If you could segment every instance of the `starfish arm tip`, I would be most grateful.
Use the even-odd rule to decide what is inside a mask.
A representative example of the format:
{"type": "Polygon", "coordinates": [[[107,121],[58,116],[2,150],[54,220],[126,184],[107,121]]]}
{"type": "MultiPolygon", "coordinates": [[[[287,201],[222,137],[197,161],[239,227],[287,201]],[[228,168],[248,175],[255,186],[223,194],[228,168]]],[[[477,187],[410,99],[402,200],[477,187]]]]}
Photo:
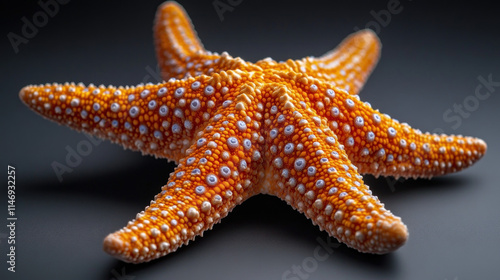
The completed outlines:
{"type": "Polygon", "coordinates": [[[114,257],[119,259],[125,262],[131,262],[131,261],[122,251],[124,247],[124,243],[115,233],[111,233],[104,239],[103,246],[103,250],[107,253],[114,257]]]}
{"type": "Polygon", "coordinates": [[[392,243],[393,247],[391,251],[395,250],[399,248],[405,244],[408,239],[409,236],[407,227],[404,223],[400,222],[393,224],[388,231],[389,235],[392,240],[392,243]]]}
{"type": "Polygon", "coordinates": [[[371,244],[370,240],[366,240],[365,245],[357,248],[355,248],[359,251],[364,253],[381,254],[387,254],[395,251],[401,247],[408,241],[409,235],[407,227],[404,223],[399,220],[391,223],[385,222],[381,223],[381,231],[378,235],[378,242],[374,244],[371,244]]]}
{"type": "Polygon", "coordinates": [[[357,32],[358,34],[362,34],[366,36],[369,36],[373,38],[378,38],[377,33],[373,30],[369,28],[364,28],[366,29],[362,29],[357,32]]]}
{"type": "Polygon", "coordinates": [[[27,98],[27,92],[29,91],[30,87],[31,86],[26,86],[22,88],[19,92],[19,97],[22,102],[26,105],[28,105],[27,98]]]}
{"type": "Polygon", "coordinates": [[[167,8],[171,8],[178,9],[182,11],[184,11],[184,9],[179,3],[175,1],[169,0],[169,1],[162,2],[158,8],[158,10],[161,10],[167,8]]]}

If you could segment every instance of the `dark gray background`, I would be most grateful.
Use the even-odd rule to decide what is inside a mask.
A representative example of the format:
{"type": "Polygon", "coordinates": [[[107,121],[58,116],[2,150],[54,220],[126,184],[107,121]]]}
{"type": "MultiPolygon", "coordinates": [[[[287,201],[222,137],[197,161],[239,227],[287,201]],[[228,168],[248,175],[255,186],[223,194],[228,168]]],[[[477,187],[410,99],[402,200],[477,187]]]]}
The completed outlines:
{"type": "MultiPolygon", "coordinates": [[[[94,147],[92,151],[72,173],[64,174],[62,183],[58,181],[51,166],[54,161],[64,163],[68,146],[74,149],[85,137],[81,134],[43,119],[23,106],[17,96],[20,89],[26,84],[70,81],[99,84],[132,85],[145,81],[155,82],[156,63],[152,37],[152,23],[158,1],[70,1],[15,54],[7,38],[7,32],[20,33],[23,15],[30,19],[40,8],[36,1],[15,1],[1,8],[1,108],[0,167],[6,169],[2,180],[7,181],[7,164],[15,166],[17,174],[17,270],[15,274],[7,272],[5,226],[0,227],[0,279],[11,279],[281,279],[285,271],[311,257],[319,244],[316,239],[327,240],[327,235],[276,197],[256,196],[238,207],[220,224],[190,245],[154,262],[138,265],[125,264],[105,254],[101,249],[103,237],[124,225],[145,207],[166,181],[174,165],[129,151],[106,142],[94,147]],[[131,278],[119,277],[124,273],[131,278]]],[[[460,173],[430,180],[410,180],[403,182],[365,176],[366,181],[385,204],[407,224],[410,234],[407,244],[394,253],[381,256],[361,254],[342,245],[306,276],[311,279],[498,279],[500,271],[500,214],[498,177],[500,86],[455,129],[442,118],[444,112],[473,95],[480,75],[500,82],[500,55],[499,8],[482,1],[461,2],[401,1],[402,11],[381,27],[379,35],[383,44],[381,61],[360,96],[383,112],[425,131],[443,130],[447,133],[471,135],[484,139],[489,146],[486,156],[474,166],[460,173]]],[[[357,26],[361,28],[375,19],[370,12],[386,9],[388,1],[285,1],[281,2],[245,0],[220,20],[211,1],[180,1],[191,17],[206,48],[218,52],[227,51],[234,56],[253,61],[269,56],[277,60],[313,55],[318,56],[334,47],[357,26]]],[[[0,208],[6,209],[6,182],[0,200],[0,208]]],[[[2,209],[0,219],[6,223],[7,213],[2,209]]]]}

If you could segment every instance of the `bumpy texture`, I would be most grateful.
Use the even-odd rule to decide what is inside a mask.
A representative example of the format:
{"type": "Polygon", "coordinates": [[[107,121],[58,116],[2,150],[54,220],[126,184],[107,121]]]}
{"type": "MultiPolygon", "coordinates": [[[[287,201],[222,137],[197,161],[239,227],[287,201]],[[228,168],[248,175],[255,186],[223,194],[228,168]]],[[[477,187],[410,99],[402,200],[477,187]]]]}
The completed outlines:
{"type": "Polygon", "coordinates": [[[359,100],[358,93],[378,59],[380,44],[374,33],[368,30],[358,32],[350,36],[334,50],[318,58],[309,57],[296,61],[277,62],[269,58],[252,64],[224,53],[220,54],[205,51],[183,9],[175,2],[167,2],[158,9],[155,27],[156,48],[163,77],[167,82],[129,87],[98,86],[68,83],[27,86],[21,90],[20,97],[33,110],[54,121],[110,140],[125,147],[158,157],[171,159],[179,163],[169,180],[149,206],[124,228],[105,237],[104,250],[123,261],[138,263],[152,260],[174,251],[217,223],[237,205],[253,195],[264,193],[280,197],[340,241],[362,252],[385,253],[392,251],[404,244],[408,235],[406,226],[384,206],[363,182],[360,173],[400,177],[429,177],[458,171],[469,166],[482,157],[487,147],[482,140],[469,137],[425,134],[393,119],[359,100]]]}

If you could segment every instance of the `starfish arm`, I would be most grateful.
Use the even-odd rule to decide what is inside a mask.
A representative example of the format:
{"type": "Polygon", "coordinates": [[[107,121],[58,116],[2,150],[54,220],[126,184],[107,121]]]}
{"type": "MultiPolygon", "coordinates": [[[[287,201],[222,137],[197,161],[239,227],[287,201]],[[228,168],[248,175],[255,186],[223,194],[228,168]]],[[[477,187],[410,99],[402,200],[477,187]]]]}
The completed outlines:
{"type": "Polygon", "coordinates": [[[374,133],[377,139],[362,146],[346,148],[349,154],[349,158],[357,165],[361,173],[366,173],[378,176],[389,176],[409,178],[430,178],[460,171],[472,165],[484,156],[488,147],[482,139],[467,136],[423,133],[417,129],[411,128],[408,124],[395,121],[384,115],[380,115],[383,122],[376,130],[370,130],[373,134],[368,135],[369,131],[359,131],[343,137],[344,143],[352,143],[351,137],[358,139],[363,136],[371,138],[374,133]]]}
{"type": "Polygon", "coordinates": [[[318,115],[326,117],[330,127],[338,136],[340,142],[344,145],[349,158],[359,169],[360,173],[366,173],[376,175],[403,177],[422,177],[427,178],[459,171],[475,163],[485,154],[487,147],[484,141],[477,138],[452,135],[439,135],[424,133],[412,128],[407,123],[400,123],[389,116],[371,108],[370,104],[359,100],[359,96],[353,96],[341,89],[331,88],[328,93],[328,84],[322,84],[318,82],[315,92],[307,91],[303,93],[318,115]]]}
{"type": "Polygon", "coordinates": [[[220,95],[232,96],[235,87],[240,83],[241,77],[235,72],[229,71],[211,76],[202,76],[180,80],[171,80],[165,83],[140,85],[132,87],[95,86],[91,84],[87,86],[80,84],[52,84],[27,86],[20,91],[20,97],[23,102],[35,111],[47,118],[75,129],[93,134],[99,137],[108,139],[125,147],[158,157],[165,157],[176,161],[185,156],[185,150],[191,145],[197,131],[203,128],[214,112],[224,101],[220,95]]]}
{"type": "Polygon", "coordinates": [[[365,29],[350,35],[333,50],[318,58],[312,57],[307,57],[301,60],[289,60],[274,66],[275,68],[280,69],[286,66],[298,73],[304,73],[310,76],[323,79],[335,87],[344,89],[353,95],[357,95],[362,88],[378,61],[380,54],[381,45],[375,33],[369,29],[365,29]]]}
{"type": "Polygon", "coordinates": [[[159,46],[158,51],[165,51],[170,53],[174,57],[178,59],[183,59],[187,56],[197,53],[207,53],[199,39],[190,19],[182,6],[173,1],[168,1],[159,6],[157,11],[154,30],[156,39],[159,46]]]}
{"type": "MultiPolygon", "coordinates": [[[[132,87],[99,86],[78,84],[52,84],[29,86],[22,89],[20,93],[21,100],[36,112],[49,119],[68,126],[79,131],[83,131],[112,141],[132,150],[138,150],[145,154],[150,154],[160,157],[165,157],[177,160],[183,156],[184,152],[189,145],[200,120],[192,117],[189,104],[193,102],[193,98],[184,99],[184,107],[179,106],[180,98],[175,98],[176,91],[184,91],[189,98],[191,90],[187,85],[195,83],[194,78],[188,81],[177,80],[155,85],[151,84],[132,87]],[[193,122],[194,118],[199,122],[193,122]]],[[[196,82],[206,84],[203,78],[198,78],[196,82]]],[[[198,100],[196,104],[201,107],[202,103],[198,100]]]]}
{"type": "Polygon", "coordinates": [[[312,61],[310,67],[317,66],[316,76],[323,76],[328,80],[333,81],[336,87],[343,88],[351,94],[355,95],[359,93],[378,61],[380,54],[381,45],[377,36],[374,32],[369,29],[365,29],[352,34],[345,39],[338,47],[322,56],[312,61]]]}
{"type": "Polygon", "coordinates": [[[159,7],[157,11],[154,29],[154,33],[156,52],[161,73],[163,79],[167,80],[171,78],[175,78],[179,79],[192,76],[198,76],[203,74],[208,75],[219,72],[223,70],[227,71],[231,69],[255,69],[256,67],[247,63],[238,57],[234,58],[226,52],[220,54],[211,52],[204,49],[203,45],[198,37],[190,19],[183,8],[175,2],[171,1],[167,1],[159,7]]]}
{"type": "Polygon", "coordinates": [[[288,101],[295,106],[283,104],[276,109],[274,115],[270,115],[269,121],[266,127],[266,142],[268,146],[265,154],[268,161],[272,163],[267,169],[267,175],[263,188],[264,192],[276,195],[303,213],[322,229],[342,242],[359,251],[380,254],[392,251],[403,245],[407,238],[407,230],[400,218],[393,215],[385,208],[364,183],[355,166],[351,163],[337,138],[327,126],[327,122],[315,117],[307,108],[301,109],[300,104],[288,101]]]}
{"type": "Polygon", "coordinates": [[[114,256],[128,262],[136,263],[149,261],[174,251],[179,247],[211,228],[230,212],[234,207],[258,191],[254,187],[259,179],[258,174],[261,169],[262,159],[254,156],[259,146],[252,135],[255,131],[251,125],[252,121],[236,111],[228,109],[225,113],[213,117],[206,128],[199,133],[200,139],[188,149],[186,158],[182,159],[170,178],[167,184],[146,209],[142,212],[124,228],[109,235],[104,242],[104,250],[114,256]]]}

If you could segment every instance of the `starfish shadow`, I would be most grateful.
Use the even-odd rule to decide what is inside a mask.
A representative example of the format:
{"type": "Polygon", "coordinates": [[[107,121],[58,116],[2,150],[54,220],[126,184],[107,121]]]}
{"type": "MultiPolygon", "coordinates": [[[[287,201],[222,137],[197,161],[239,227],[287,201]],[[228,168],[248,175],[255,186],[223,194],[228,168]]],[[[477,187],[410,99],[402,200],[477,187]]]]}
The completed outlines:
{"type": "MultiPolygon", "coordinates": [[[[311,255],[314,248],[319,245],[317,239],[326,240],[331,237],[325,232],[320,231],[302,214],[294,210],[284,202],[275,197],[264,195],[258,195],[246,201],[223,219],[223,223],[215,225],[213,230],[206,232],[204,238],[197,238],[194,246],[183,246],[173,254],[169,254],[159,259],[143,264],[128,264],[112,258],[102,273],[108,278],[113,274],[124,275],[131,275],[161,264],[162,266],[175,265],[194,250],[202,250],[210,246],[210,242],[218,242],[218,239],[237,234],[243,229],[258,228],[270,233],[265,236],[286,236],[290,243],[299,246],[311,246],[311,255]]],[[[133,166],[118,170],[80,178],[75,177],[66,179],[63,184],[38,183],[29,191],[48,193],[65,193],[69,196],[78,195],[86,195],[103,199],[112,199],[138,209],[143,209],[144,203],[148,201],[159,191],[159,187],[165,184],[175,165],[173,163],[165,164],[165,160],[156,160],[152,158],[139,156],[138,161],[133,166]]],[[[381,200],[402,199],[417,192],[455,191],[469,184],[473,178],[458,175],[433,178],[432,180],[422,179],[398,181],[391,178],[368,176],[364,176],[364,180],[381,200]]],[[[325,262],[334,265],[344,264],[348,262],[366,269],[388,273],[397,274],[398,266],[397,252],[385,255],[377,255],[360,253],[340,243],[325,262]]],[[[267,250],[273,250],[272,246],[267,250]]]]}
{"type": "MultiPolygon", "coordinates": [[[[173,253],[147,263],[137,264],[124,263],[118,260],[112,260],[108,263],[109,269],[104,271],[121,271],[124,267],[127,275],[133,275],[142,271],[148,271],[153,267],[158,268],[159,264],[167,270],[170,265],[174,266],[178,265],[193,252],[199,250],[203,251],[208,250],[212,242],[221,242],[234,234],[241,238],[241,233],[253,228],[256,233],[266,231],[263,235],[266,240],[266,245],[260,245],[259,249],[268,250],[269,254],[275,254],[271,251],[282,249],[272,246],[274,238],[267,239],[271,236],[286,236],[288,246],[310,247],[312,256],[315,247],[319,246],[318,239],[335,241],[325,231],[320,231],[303,215],[275,197],[264,195],[258,195],[248,200],[236,208],[225,218],[223,223],[218,224],[210,231],[206,232],[204,238],[196,238],[193,246],[183,246],[173,253]]],[[[362,266],[367,269],[383,271],[387,273],[397,273],[397,259],[394,254],[380,255],[364,254],[338,243],[338,247],[334,248],[329,258],[325,261],[325,265],[337,265],[349,262],[362,266]]],[[[236,257],[241,253],[236,252],[230,258],[236,257]]],[[[241,246],[252,246],[252,244],[246,244],[241,246]]],[[[309,256],[304,254],[304,258],[309,256]]],[[[274,253],[278,255],[283,253],[274,253]]]]}
{"type": "Polygon", "coordinates": [[[56,193],[70,195],[84,195],[104,199],[110,199],[127,204],[139,205],[144,208],[145,203],[151,200],[156,194],[160,192],[160,188],[167,183],[169,175],[174,169],[175,163],[166,163],[166,160],[157,160],[151,157],[144,157],[139,154],[133,159],[135,161],[133,165],[117,170],[102,172],[102,170],[96,170],[96,172],[86,172],[84,177],[77,174],[66,175],[63,182],[55,182],[55,180],[39,181],[27,182],[25,189],[33,193],[41,192],[45,194],[50,193],[56,193]]]}
{"type": "Polygon", "coordinates": [[[421,178],[415,179],[410,178],[408,179],[395,179],[392,177],[380,177],[376,178],[371,175],[365,175],[364,180],[367,185],[369,185],[374,194],[380,196],[383,203],[383,197],[391,197],[396,196],[400,199],[405,199],[403,198],[417,192],[424,193],[430,193],[454,191],[469,185],[474,178],[467,176],[458,175],[454,174],[440,177],[435,177],[431,179],[425,179],[421,178]]]}
{"type": "Polygon", "coordinates": [[[137,264],[130,263],[126,263],[116,259],[111,259],[108,264],[108,268],[103,271],[103,275],[102,279],[109,279],[111,275],[118,273],[120,276],[120,278],[116,277],[110,279],[134,279],[140,273],[144,271],[146,272],[151,271],[151,268],[156,267],[157,269],[160,264],[163,269],[168,270],[168,264],[174,265],[178,265],[178,262],[175,261],[175,258],[181,256],[184,250],[179,250],[172,254],[167,254],[167,255],[149,262],[137,264]]]}
{"type": "MultiPolygon", "coordinates": [[[[282,201],[277,198],[269,196],[258,196],[254,199],[248,201],[248,208],[242,208],[243,216],[247,216],[245,220],[241,220],[241,216],[233,218],[240,223],[253,223],[257,225],[264,226],[269,230],[270,227],[276,236],[284,236],[288,235],[292,244],[298,244],[311,247],[311,256],[315,248],[322,245],[318,240],[328,243],[328,240],[339,245],[333,246],[331,256],[324,262],[339,266],[339,263],[351,262],[367,268],[389,272],[397,270],[396,259],[393,254],[381,255],[377,255],[361,253],[339,242],[335,239],[329,236],[327,232],[319,230],[318,226],[312,224],[303,214],[298,212],[282,201]]],[[[303,258],[310,257],[304,254],[303,258]]]]}
{"type": "MultiPolygon", "coordinates": [[[[258,228],[270,232],[268,236],[287,236],[291,244],[297,244],[314,248],[318,246],[317,239],[326,240],[330,237],[327,233],[319,230],[303,215],[275,197],[264,195],[258,195],[246,201],[227,216],[223,223],[215,225],[213,230],[206,232],[204,238],[197,238],[194,246],[183,246],[173,254],[169,254],[157,260],[137,265],[124,263],[117,260],[111,260],[109,272],[113,270],[120,272],[123,267],[128,275],[132,275],[136,272],[145,271],[160,264],[164,266],[169,264],[174,265],[191,251],[196,250],[201,250],[205,247],[210,247],[210,242],[217,242],[218,235],[230,236],[233,232],[238,235],[240,229],[258,228]]],[[[128,169],[105,174],[96,178],[88,178],[71,186],[93,195],[99,195],[108,198],[112,196],[117,200],[139,207],[143,207],[144,202],[150,199],[158,190],[157,186],[165,184],[167,176],[171,169],[155,160],[146,158],[146,162],[128,169]],[[97,180],[110,181],[105,191],[99,186],[88,183],[97,180]],[[143,188],[139,193],[135,187],[142,184],[143,188]],[[145,177],[153,178],[151,182],[144,182],[145,177]],[[123,190],[123,186],[130,186],[130,189],[123,190]],[[143,174],[138,177],[132,174],[143,174]],[[159,176],[162,172],[166,177],[159,176]]],[[[399,181],[395,181],[395,192],[389,187],[387,178],[381,177],[365,176],[365,180],[371,187],[374,192],[381,197],[394,198],[401,198],[416,192],[451,191],[468,184],[469,177],[457,176],[438,177],[431,180],[422,179],[399,181]]],[[[347,262],[372,270],[376,270],[396,274],[398,261],[397,252],[384,255],[377,255],[361,253],[342,244],[339,245],[325,262],[335,265],[347,262]]]]}
{"type": "MultiPolygon", "coordinates": [[[[316,246],[320,246],[317,240],[320,239],[324,241],[329,239],[338,245],[325,262],[334,265],[344,264],[348,262],[363,266],[367,269],[385,271],[385,273],[397,273],[397,259],[394,254],[380,255],[365,254],[349,248],[343,244],[338,243],[325,232],[321,231],[300,213],[275,197],[264,195],[258,195],[250,199],[238,207],[224,219],[223,223],[216,225],[213,230],[207,232],[204,238],[196,240],[196,246],[182,247],[174,254],[170,254],[157,260],[148,263],[136,265],[130,268],[130,271],[144,270],[161,263],[162,267],[180,260],[182,255],[189,250],[199,250],[220,238],[224,239],[233,234],[237,235],[246,230],[259,228],[266,232],[266,240],[270,236],[286,236],[287,242],[292,246],[302,247],[306,246],[311,248],[311,256],[316,246]]],[[[272,246],[262,248],[258,248],[269,251],[269,255],[274,253],[271,251],[283,249],[272,245],[274,238],[266,241],[272,246]]],[[[115,262],[115,269],[120,266],[122,262],[115,262]]],[[[302,257],[309,257],[309,254],[302,257]]]]}

